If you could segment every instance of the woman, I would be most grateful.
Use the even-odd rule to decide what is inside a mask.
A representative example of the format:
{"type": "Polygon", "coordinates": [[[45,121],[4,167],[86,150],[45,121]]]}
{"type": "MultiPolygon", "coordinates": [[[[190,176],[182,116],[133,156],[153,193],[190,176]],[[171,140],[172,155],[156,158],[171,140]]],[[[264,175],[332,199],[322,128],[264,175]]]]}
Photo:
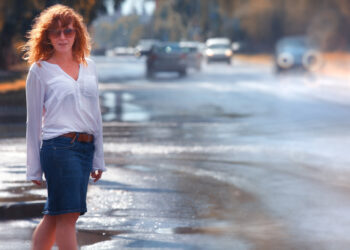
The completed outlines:
{"type": "Polygon", "coordinates": [[[77,249],[75,226],[77,218],[86,212],[86,197],[89,174],[96,181],[100,179],[105,168],[103,152],[102,123],[100,110],[96,70],[93,61],[87,58],[90,51],[89,36],[83,23],[82,17],[71,8],[61,5],[55,5],[43,11],[35,21],[33,28],[29,33],[29,39],[24,48],[26,52],[24,58],[31,64],[26,83],[27,111],[27,179],[38,185],[42,185],[42,173],[44,173],[47,184],[48,197],[43,211],[44,217],[33,233],[33,250],[50,249],[56,241],[58,248],[63,250],[77,249]]]}

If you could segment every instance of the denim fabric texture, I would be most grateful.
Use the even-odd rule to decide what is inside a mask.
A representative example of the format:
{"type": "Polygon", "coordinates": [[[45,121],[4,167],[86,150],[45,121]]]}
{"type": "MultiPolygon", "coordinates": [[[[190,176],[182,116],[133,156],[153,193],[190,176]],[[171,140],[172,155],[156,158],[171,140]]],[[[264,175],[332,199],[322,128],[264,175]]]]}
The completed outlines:
{"type": "Polygon", "coordinates": [[[77,138],[73,143],[71,138],[59,136],[54,138],[43,141],[40,151],[40,159],[41,165],[47,184],[47,200],[45,204],[43,214],[56,215],[61,214],[79,212],[81,216],[87,211],[86,198],[90,172],[92,171],[92,164],[94,152],[94,142],[78,142],[77,138]]]}

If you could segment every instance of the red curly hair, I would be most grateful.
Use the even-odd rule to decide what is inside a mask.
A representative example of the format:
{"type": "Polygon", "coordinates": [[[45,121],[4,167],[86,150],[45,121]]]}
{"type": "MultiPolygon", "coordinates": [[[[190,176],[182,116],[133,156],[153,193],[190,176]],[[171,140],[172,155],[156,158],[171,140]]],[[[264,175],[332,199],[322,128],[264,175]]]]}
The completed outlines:
{"type": "Polygon", "coordinates": [[[60,4],[56,4],[46,9],[35,19],[33,27],[28,33],[28,40],[22,48],[25,52],[23,59],[28,61],[29,65],[42,60],[47,60],[54,54],[54,48],[51,44],[48,36],[50,30],[59,28],[60,23],[62,27],[66,27],[72,23],[76,33],[75,40],[72,49],[73,56],[76,61],[80,63],[87,64],[85,58],[89,56],[91,47],[90,42],[90,37],[84,24],[82,16],[71,8],[60,4]]]}

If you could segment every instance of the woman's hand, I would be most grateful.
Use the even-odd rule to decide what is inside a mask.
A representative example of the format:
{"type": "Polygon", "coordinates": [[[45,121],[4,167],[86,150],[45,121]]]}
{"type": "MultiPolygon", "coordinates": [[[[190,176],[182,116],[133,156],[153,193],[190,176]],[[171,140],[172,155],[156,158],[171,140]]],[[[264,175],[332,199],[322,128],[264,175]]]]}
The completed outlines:
{"type": "Polygon", "coordinates": [[[91,177],[95,180],[93,181],[96,182],[102,177],[102,171],[100,170],[95,170],[97,171],[92,171],[91,173],[91,177]]]}
{"type": "Polygon", "coordinates": [[[36,184],[37,186],[41,186],[42,182],[38,180],[32,180],[32,183],[36,184]]]}

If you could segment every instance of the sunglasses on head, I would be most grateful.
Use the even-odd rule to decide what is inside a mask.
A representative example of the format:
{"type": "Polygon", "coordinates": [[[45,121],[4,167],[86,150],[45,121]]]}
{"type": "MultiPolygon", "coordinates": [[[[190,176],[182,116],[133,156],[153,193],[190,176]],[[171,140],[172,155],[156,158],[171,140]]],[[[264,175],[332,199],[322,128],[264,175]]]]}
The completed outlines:
{"type": "Polygon", "coordinates": [[[49,34],[57,38],[60,37],[62,32],[63,32],[64,36],[68,38],[73,36],[75,34],[76,30],[74,29],[68,28],[64,28],[66,29],[59,29],[53,30],[49,30],[49,34]]]}

